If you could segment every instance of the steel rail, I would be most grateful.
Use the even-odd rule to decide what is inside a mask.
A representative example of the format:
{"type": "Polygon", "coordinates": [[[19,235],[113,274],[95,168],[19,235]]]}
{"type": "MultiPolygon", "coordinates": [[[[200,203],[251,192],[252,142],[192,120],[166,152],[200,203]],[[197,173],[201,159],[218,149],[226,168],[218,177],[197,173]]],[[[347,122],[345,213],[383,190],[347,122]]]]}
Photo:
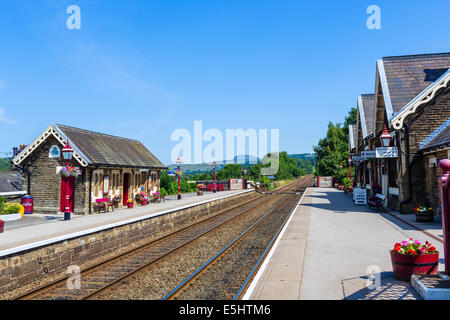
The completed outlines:
{"type": "MultiPolygon", "coordinates": [[[[223,210],[219,213],[211,217],[207,218],[192,225],[187,226],[167,235],[161,237],[143,245],[125,252],[117,256],[89,267],[82,270],[81,274],[85,276],[97,270],[101,267],[109,266],[127,257],[138,253],[157,243],[168,239],[188,230],[188,229],[199,228],[200,225],[205,224],[216,218],[253,202],[257,202],[256,204],[233,217],[204,232],[185,243],[183,245],[172,250],[166,254],[137,269],[118,279],[111,282],[112,285],[132,275],[176,250],[221,226],[261,205],[274,198],[261,196],[249,200],[245,202],[223,210]],[[263,199],[263,201],[259,202],[256,201],[263,199]]],[[[57,289],[57,286],[61,284],[71,276],[66,276],[61,279],[58,279],[22,294],[15,297],[12,299],[31,299],[37,296],[48,293],[51,289],[57,289]]],[[[107,285],[96,291],[85,296],[87,298],[94,296],[99,292],[107,289],[110,285],[107,285]]],[[[284,189],[288,188],[297,181],[294,182],[280,188],[280,189],[284,189]]]]}
{"type": "MultiPolygon", "coordinates": [[[[176,287],[163,297],[162,300],[167,300],[173,297],[181,291],[185,287],[189,284],[204,271],[207,267],[211,265],[226,253],[230,249],[237,243],[252,232],[260,223],[272,213],[280,208],[285,202],[281,201],[275,207],[269,211],[245,231],[238,236],[229,243],[213,257],[204,264],[194,272],[176,287]]],[[[299,184],[305,181],[299,181],[295,181],[299,184]]],[[[290,216],[291,212],[287,215],[290,216]]],[[[312,180],[311,178],[307,181],[312,180]]],[[[292,185],[290,183],[290,188],[292,185]]]]}

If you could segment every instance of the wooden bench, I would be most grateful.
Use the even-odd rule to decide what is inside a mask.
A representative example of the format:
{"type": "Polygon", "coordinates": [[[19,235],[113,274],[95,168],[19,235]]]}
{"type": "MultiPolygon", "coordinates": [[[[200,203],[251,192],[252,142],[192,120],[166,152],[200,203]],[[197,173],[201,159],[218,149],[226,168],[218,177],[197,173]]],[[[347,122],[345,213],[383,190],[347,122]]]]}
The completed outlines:
{"type": "Polygon", "coordinates": [[[94,207],[95,210],[96,208],[99,214],[101,209],[102,211],[103,209],[104,213],[105,213],[109,211],[109,208],[112,208],[112,211],[114,211],[114,205],[112,201],[108,198],[104,198],[102,199],[97,199],[95,200],[96,204],[94,207]]]}
{"type": "Polygon", "coordinates": [[[370,197],[367,202],[368,206],[371,208],[376,210],[378,213],[380,209],[382,209],[384,213],[385,211],[384,204],[386,199],[386,195],[380,194],[377,193],[375,197],[370,197]]]}
{"type": "Polygon", "coordinates": [[[152,202],[158,202],[160,203],[162,198],[163,201],[165,201],[165,196],[163,196],[158,192],[155,193],[153,193],[152,196],[153,200],[152,198],[152,202]]]}

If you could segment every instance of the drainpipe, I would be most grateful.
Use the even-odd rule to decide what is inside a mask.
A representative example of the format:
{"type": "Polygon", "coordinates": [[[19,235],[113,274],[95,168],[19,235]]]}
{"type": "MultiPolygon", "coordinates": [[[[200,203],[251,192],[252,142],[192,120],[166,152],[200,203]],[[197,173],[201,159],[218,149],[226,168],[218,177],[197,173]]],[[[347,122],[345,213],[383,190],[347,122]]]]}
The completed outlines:
{"type": "Polygon", "coordinates": [[[401,200],[400,207],[400,213],[402,214],[404,213],[403,209],[403,205],[411,201],[412,195],[412,189],[411,172],[410,151],[410,145],[409,126],[410,125],[406,124],[404,126],[405,130],[406,140],[406,145],[407,165],[408,186],[408,197],[402,201],[401,200]]]}

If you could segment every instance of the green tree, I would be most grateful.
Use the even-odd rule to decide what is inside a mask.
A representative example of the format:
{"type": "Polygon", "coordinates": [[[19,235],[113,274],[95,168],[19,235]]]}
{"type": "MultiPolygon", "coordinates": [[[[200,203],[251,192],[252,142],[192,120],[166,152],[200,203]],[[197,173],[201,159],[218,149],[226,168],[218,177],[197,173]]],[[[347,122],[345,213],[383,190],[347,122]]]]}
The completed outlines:
{"type": "Polygon", "coordinates": [[[349,156],[348,143],[349,136],[348,129],[350,124],[356,122],[356,108],[352,108],[348,114],[343,125],[339,123],[335,124],[329,122],[326,138],[320,139],[318,145],[313,147],[317,157],[317,167],[316,165],[317,174],[321,176],[333,176],[338,182],[342,182],[344,177],[346,177],[347,160],[349,156]]]}

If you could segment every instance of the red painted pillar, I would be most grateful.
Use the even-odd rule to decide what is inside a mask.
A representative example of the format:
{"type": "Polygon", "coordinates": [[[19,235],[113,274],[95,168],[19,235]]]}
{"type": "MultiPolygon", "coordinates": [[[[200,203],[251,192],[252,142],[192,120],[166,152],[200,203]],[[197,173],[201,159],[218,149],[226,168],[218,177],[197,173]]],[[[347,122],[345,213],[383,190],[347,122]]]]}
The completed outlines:
{"type": "Polygon", "coordinates": [[[178,199],[181,199],[181,188],[180,184],[181,176],[181,169],[179,165],[178,167],[178,199]]]}
{"type": "Polygon", "coordinates": [[[450,159],[444,159],[439,162],[439,166],[443,171],[443,175],[439,179],[441,201],[442,217],[442,221],[444,240],[444,248],[445,268],[445,272],[448,276],[450,273],[450,178],[449,180],[450,172],[450,159]]]}

